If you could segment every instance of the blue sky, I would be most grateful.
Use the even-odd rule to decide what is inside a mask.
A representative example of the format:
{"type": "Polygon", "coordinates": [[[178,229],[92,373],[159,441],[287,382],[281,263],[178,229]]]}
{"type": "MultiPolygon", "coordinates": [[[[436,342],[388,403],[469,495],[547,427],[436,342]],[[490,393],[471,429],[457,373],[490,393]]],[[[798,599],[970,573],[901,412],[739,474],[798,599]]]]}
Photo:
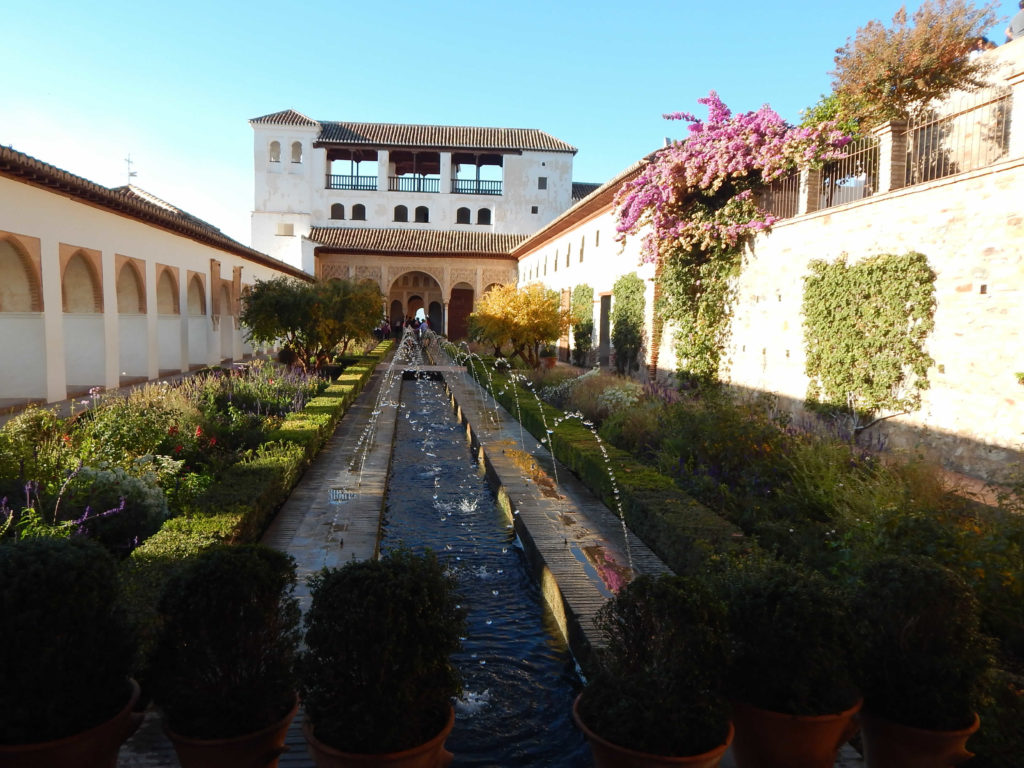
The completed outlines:
{"type": "MultiPolygon", "coordinates": [[[[604,182],[684,127],[660,118],[667,111],[705,112],[695,100],[714,88],[734,111],[752,110],[767,102],[790,122],[829,88],[834,51],[871,18],[888,22],[901,4],[884,0],[854,2],[694,2],[687,0],[463,2],[392,2],[184,0],[173,4],[103,0],[97,3],[12,0],[3,13],[5,32],[0,49],[0,142],[109,187],[127,182],[125,156],[134,160],[135,183],[248,243],[253,191],[251,118],[289,108],[322,120],[499,126],[542,129],[577,147],[573,173],[576,181],[604,182]]],[[[1015,0],[1001,0],[990,39],[1003,43],[1006,19],[1017,10],[1015,0]]]]}

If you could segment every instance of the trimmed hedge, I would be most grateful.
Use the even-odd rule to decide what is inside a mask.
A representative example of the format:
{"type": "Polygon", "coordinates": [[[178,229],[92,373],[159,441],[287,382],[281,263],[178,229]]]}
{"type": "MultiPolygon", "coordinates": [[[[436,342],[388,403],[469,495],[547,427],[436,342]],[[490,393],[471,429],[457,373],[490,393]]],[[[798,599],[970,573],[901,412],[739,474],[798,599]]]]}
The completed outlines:
{"type": "Polygon", "coordinates": [[[518,404],[509,377],[499,372],[492,372],[496,400],[513,416],[518,415],[524,427],[538,439],[542,439],[547,428],[552,429],[551,440],[554,455],[612,510],[617,511],[615,489],[607,468],[612,467],[626,524],[674,571],[682,574],[714,553],[724,553],[737,547],[750,548],[756,544],[745,539],[740,529],[681,491],[672,479],[639,462],[629,454],[602,440],[608,463],[593,433],[576,419],[558,421],[565,418],[565,413],[536,398],[528,391],[519,386],[518,404]]]}
{"type": "Polygon", "coordinates": [[[216,483],[197,500],[198,515],[167,520],[159,531],[134,550],[122,567],[128,610],[140,632],[142,657],[139,674],[144,676],[145,659],[155,637],[157,616],[156,607],[163,585],[184,560],[216,544],[252,543],[258,540],[305,470],[333,432],[338,422],[369,380],[378,362],[390,352],[392,341],[384,341],[337,377],[321,395],[309,401],[303,411],[289,415],[268,440],[223,473],[216,483]]]}

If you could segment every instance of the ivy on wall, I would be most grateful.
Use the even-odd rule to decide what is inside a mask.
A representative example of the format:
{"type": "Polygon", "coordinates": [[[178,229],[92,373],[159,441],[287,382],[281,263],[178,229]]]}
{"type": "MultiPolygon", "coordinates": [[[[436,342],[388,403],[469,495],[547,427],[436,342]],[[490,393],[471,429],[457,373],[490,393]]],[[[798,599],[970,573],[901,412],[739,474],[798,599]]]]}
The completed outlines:
{"type": "Polygon", "coordinates": [[[613,286],[613,305],[611,314],[612,332],[612,343],[615,350],[617,372],[621,374],[639,369],[641,352],[643,345],[644,313],[645,304],[644,295],[644,282],[633,272],[620,277],[613,286]]]}
{"type": "Polygon", "coordinates": [[[935,363],[924,347],[933,328],[936,305],[934,285],[936,276],[924,255],[914,252],[902,255],[881,254],[851,265],[843,258],[831,263],[819,260],[810,262],[810,274],[805,277],[803,303],[806,373],[809,379],[807,406],[843,418],[854,436],[881,420],[919,409],[922,393],[928,387],[927,370],[935,363]]]}
{"type": "Polygon", "coordinates": [[[593,344],[593,333],[594,329],[593,314],[594,289],[586,284],[580,284],[574,288],[571,300],[571,313],[573,328],[573,363],[578,366],[586,366],[589,361],[589,357],[593,344]]]}

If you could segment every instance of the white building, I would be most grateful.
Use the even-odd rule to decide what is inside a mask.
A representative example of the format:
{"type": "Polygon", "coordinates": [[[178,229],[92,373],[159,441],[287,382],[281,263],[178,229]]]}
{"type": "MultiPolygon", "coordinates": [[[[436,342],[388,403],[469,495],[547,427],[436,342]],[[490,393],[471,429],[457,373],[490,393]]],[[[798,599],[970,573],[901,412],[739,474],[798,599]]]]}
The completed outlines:
{"type": "Polygon", "coordinates": [[[240,360],[251,354],[238,320],[240,297],[254,282],[284,275],[308,280],[306,274],[231,239],[220,230],[135,187],[107,188],[7,147],[0,147],[0,409],[19,407],[27,402],[56,402],[97,387],[112,388],[205,366],[240,360]]]}
{"type": "Polygon", "coordinates": [[[568,209],[581,194],[597,185],[572,184],[574,147],[539,130],[525,129],[316,121],[290,109],[249,120],[254,132],[255,205],[252,217],[252,246],[320,278],[374,279],[387,299],[386,313],[396,322],[424,306],[434,328],[456,338],[464,334],[465,321],[477,297],[490,285],[515,281],[518,273],[510,250],[568,209]]]}

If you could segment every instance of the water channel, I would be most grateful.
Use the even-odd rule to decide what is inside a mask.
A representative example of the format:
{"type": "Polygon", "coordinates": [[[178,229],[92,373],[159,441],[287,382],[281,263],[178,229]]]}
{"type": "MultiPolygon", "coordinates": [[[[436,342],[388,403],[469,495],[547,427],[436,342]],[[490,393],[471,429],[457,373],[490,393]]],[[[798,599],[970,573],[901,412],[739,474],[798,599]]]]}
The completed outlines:
{"type": "Polygon", "coordinates": [[[454,766],[507,766],[547,768],[581,768],[592,765],[589,750],[571,718],[571,704],[581,685],[570,653],[542,601],[540,591],[530,575],[512,527],[500,509],[467,444],[465,430],[454,417],[442,383],[421,376],[403,383],[388,486],[382,549],[404,544],[414,549],[431,548],[449,563],[458,580],[460,598],[468,613],[468,630],[456,662],[464,679],[465,694],[456,704],[456,722],[446,747],[455,754],[454,766]]]}

